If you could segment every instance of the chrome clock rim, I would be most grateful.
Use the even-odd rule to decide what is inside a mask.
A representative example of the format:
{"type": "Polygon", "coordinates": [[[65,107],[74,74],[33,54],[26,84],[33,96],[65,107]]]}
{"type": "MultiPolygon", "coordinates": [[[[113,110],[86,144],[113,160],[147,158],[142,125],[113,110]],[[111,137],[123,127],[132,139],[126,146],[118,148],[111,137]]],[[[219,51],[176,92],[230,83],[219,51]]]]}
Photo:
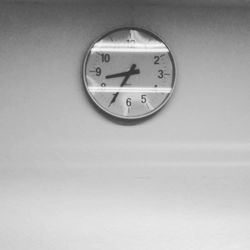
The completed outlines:
{"type": "Polygon", "coordinates": [[[84,56],[83,64],[82,69],[82,77],[84,88],[88,96],[94,104],[98,109],[111,117],[116,118],[122,120],[139,120],[150,117],[159,112],[169,101],[173,95],[174,89],[175,91],[176,81],[176,67],[173,55],[170,48],[169,47],[163,38],[154,32],[145,28],[136,26],[122,26],[124,27],[115,28],[104,33],[98,37],[91,43],[86,52],[84,56]],[[173,75],[171,85],[171,90],[168,95],[160,105],[152,110],[146,113],[141,115],[131,116],[124,116],[116,114],[100,105],[90,92],[88,88],[88,82],[86,78],[87,72],[86,74],[88,60],[92,49],[96,43],[106,37],[115,32],[121,31],[124,30],[134,30],[142,32],[148,34],[157,40],[158,40],[164,44],[168,50],[168,54],[173,68],[172,73],[173,75]]]}

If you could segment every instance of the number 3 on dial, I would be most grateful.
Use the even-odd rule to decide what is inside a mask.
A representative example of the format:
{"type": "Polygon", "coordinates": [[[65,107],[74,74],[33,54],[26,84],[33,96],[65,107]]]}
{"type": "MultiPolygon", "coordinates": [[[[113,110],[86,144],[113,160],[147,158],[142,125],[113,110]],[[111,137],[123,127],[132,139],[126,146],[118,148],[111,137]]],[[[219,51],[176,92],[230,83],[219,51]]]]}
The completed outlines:
{"type": "Polygon", "coordinates": [[[165,42],[155,34],[140,28],[120,28],[107,33],[92,44],[87,52],[84,62],[83,71],[84,86],[93,103],[104,112],[112,116],[123,119],[137,119],[147,117],[161,109],[167,102],[170,98],[173,92],[175,81],[175,64],[171,53],[165,42]]]}

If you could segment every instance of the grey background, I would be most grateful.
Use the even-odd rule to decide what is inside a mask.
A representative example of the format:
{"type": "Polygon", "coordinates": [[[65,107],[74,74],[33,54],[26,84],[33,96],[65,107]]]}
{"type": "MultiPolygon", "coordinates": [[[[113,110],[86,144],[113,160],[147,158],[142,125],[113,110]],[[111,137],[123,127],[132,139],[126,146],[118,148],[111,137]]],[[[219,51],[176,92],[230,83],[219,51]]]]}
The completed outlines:
{"type": "Polygon", "coordinates": [[[8,249],[184,249],[249,249],[250,215],[250,95],[249,77],[250,55],[250,9],[242,2],[232,1],[234,7],[223,6],[223,1],[217,5],[201,6],[197,4],[189,6],[160,4],[88,4],[0,3],[0,249],[8,249]],[[159,113],[151,119],[137,125],[127,126],[108,119],[96,111],[88,100],[82,88],[81,70],[84,53],[92,41],[102,33],[114,28],[128,25],[134,25],[147,28],[157,33],[166,40],[174,55],[177,68],[177,80],[175,93],[170,103],[159,113]]]}

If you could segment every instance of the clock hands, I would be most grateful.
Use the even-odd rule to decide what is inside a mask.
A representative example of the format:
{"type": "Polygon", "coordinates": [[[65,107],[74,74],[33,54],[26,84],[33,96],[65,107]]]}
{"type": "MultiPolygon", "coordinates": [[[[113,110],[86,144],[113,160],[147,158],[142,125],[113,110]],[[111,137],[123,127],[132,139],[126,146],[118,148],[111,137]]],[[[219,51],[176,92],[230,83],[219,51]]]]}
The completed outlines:
{"type": "MultiPolygon", "coordinates": [[[[108,75],[106,77],[107,79],[112,78],[120,77],[124,77],[124,78],[120,86],[121,87],[123,87],[127,82],[128,78],[132,75],[139,74],[140,72],[140,70],[138,69],[134,69],[136,68],[136,64],[134,64],[130,67],[129,71],[116,74],[108,75]]],[[[117,92],[113,94],[113,97],[109,105],[110,106],[115,102],[117,97],[119,94],[119,92],[117,92]]]]}
{"type": "Polygon", "coordinates": [[[125,72],[109,75],[108,74],[105,78],[107,79],[120,77],[124,77],[128,75],[128,74],[131,75],[139,74],[140,73],[139,69],[134,70],[136,69],[131,70],[130,68],[130,70],[125,72]]]}

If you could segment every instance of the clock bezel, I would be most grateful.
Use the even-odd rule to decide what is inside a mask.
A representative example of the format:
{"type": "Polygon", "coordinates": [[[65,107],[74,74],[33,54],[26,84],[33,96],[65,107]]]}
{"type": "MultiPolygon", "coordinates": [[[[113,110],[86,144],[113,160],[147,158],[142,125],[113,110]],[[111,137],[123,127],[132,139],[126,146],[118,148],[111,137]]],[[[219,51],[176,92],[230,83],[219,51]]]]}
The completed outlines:
{"type": "Polygon", "coordinates": [[[85,91],[87,92],[88,96],[99,110],[100,110],[109,116],[117,119],[131,121],[142,120],[142,119],[150,117],[155,114],[159,111],[168,103],[172,96],[175,88],[176,82],[176,67],[174,59],[171,51],[169,47],[165,41],[157,34],[147,29],[141,27],[131,26],[124,26],[126,27],[122,27],[116,28],[104,33],[92,42],[88,48],[88,49],[85,54],[82,69],[82,77],[85,91]],[[173,69],[172,74],[171,91],[168,95],[160,105],[149,112],[146,113],[142,115],[132,116],[128,116],[128,117],[116,114],[110,111],[98,103],[98,102],[89,91],[88,88],[88,82],[86,76],[86,72],[88,60],[91,53],[90,53],[95,44],[99,41],[113,33],[118,31],[125,30],[137,30],[145,33],[148,34],[165,45],[169,52],[168,53],[173,69]]]}

